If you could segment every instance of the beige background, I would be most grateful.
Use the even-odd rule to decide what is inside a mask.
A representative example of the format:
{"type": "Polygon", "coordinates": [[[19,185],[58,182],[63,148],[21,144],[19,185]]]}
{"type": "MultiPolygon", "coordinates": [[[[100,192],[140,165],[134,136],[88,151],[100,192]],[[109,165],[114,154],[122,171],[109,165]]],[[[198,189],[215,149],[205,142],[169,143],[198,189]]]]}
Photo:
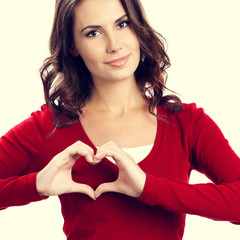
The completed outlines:
{"type": "MultiPolygon", "coordinates": [[[[240,66],[240,17],[239,13],[240,5],[240,0],[170,0],[166,1],[158,0],[144,0],[142,1],[152,25],[165,36],[168,41],[168,52],[172,62],[172,66],[169,71],[168,87],[180,93],[184,102],[195,102],[205,110],[219,125],[235,151],[240,155],[239,144],[239,132],[240,112],[239,108],[240,66]]],[[[0,0],[0,67],[1,71],[0,84],[0,107],[1,111],[0,126],[0,135],[4,134],[8,129],[29,116],[31,112],[37,110],[43,102],[42,86],[38,73],[38,69],[44,59],[48,54],[48,42],[52,21],[55,0],[43,0],[39,1],[25,0],[14,0],[10,1],[0,0]]],[[[58,198],[51,197],[49,200],[31,204],[27,206],[8,209],[0,212],[0,239],[6,240],[19,239],[29,240],[56,239],[61,240],[65,239],[62,230],[62,220],[58,198]]],[[[240,227],[226,222],[217,222],[195,216],[188,216],[184,240],[216,239],[221,240],[240,240],[240,227]]],[[[191,183],[209,181],[203,176],[194,172],[191,183]]]]}

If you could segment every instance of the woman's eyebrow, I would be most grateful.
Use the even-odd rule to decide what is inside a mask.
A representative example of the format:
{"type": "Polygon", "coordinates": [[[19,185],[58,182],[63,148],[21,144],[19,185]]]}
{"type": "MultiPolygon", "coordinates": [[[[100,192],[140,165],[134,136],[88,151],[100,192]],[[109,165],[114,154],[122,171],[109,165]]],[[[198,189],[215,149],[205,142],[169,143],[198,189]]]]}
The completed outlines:
{"type": "MultiPolygon", "coordinates": [[[[98,29],[102,27],[99,25],[89,25],[85,27],[80,31],[82,32],[87,29],[89,28],[92,29],[98,29]]],[[[120,22],[120,21],[126,17],[127,17],[127,14],[124,14],[124,15],[117,19],[115,22],[116,23],[120,22]]]]}
{"type": "Polygon", "coordinates": [[[126,14],[116,20],[115,23],[117,23],[124,19],[126,17],[128,17],[128,15],[126,14]]]}

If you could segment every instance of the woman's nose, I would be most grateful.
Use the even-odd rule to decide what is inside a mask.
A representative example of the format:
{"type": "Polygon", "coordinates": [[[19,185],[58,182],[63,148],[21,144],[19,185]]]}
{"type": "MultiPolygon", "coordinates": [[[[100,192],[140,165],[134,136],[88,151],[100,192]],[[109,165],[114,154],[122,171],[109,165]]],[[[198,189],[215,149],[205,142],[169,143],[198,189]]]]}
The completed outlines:
{"type": "Polygon", "coordinates": [[[107,41],[106,52],[110,54],[118,52],[121,48],[122,49],[120,42],[120,39],[115,35],[117,34],[112,33],[110,34],[108,34],[107,39],[107,41]]]}

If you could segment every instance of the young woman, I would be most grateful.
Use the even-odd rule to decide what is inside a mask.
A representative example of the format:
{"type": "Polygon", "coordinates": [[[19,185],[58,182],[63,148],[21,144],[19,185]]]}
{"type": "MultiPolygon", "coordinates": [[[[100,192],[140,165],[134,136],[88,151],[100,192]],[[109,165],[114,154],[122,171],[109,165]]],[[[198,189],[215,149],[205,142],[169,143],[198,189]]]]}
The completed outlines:
{"type": "Polygon", "coordinates": [[[64,231],[68,239],[183,239],[185,213],[194,214],[214,219],[230,221],[234,223],[240,222],[240,211],[238,205],[240,198],[240,159],[233,151],[217,126],[201,109],[196,108],[195,104],[183,104],[176,96],[164,95],[167,67],[171,64],[165,51],[162,37],[153,31],[147,22],[140,4],[137,0],[126,1],[112,0],[88,0],[76,1],[64,0],[56,2],[56,11],[50,44],[51,55],[41,69],[41,76],[43,80],[46,102],[41,111],[34,112],[30,118],[17,125],[1,138],[0,147],[0,208],[22,205],[35,201],[43,200],[52,195],[59,195],[64,219],[64,231]],[[215,183],[192,185],[188,184],[189,176],[192,168],[204,173],[215,183]]]}

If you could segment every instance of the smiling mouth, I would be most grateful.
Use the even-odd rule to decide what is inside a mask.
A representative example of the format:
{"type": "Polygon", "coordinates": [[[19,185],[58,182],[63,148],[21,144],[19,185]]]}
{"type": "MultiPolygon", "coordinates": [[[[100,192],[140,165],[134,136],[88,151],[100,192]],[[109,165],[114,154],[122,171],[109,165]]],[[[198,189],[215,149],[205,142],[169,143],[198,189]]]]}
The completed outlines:
{"type": "Polygon", "coordinates": [[[107,64],[113,67],[121,67],[125,65],[128,60],[130,56],[130,53],[129,55],[116,59],[113,60],[108,62],[105,62],[105,64],[107,64]]]}

